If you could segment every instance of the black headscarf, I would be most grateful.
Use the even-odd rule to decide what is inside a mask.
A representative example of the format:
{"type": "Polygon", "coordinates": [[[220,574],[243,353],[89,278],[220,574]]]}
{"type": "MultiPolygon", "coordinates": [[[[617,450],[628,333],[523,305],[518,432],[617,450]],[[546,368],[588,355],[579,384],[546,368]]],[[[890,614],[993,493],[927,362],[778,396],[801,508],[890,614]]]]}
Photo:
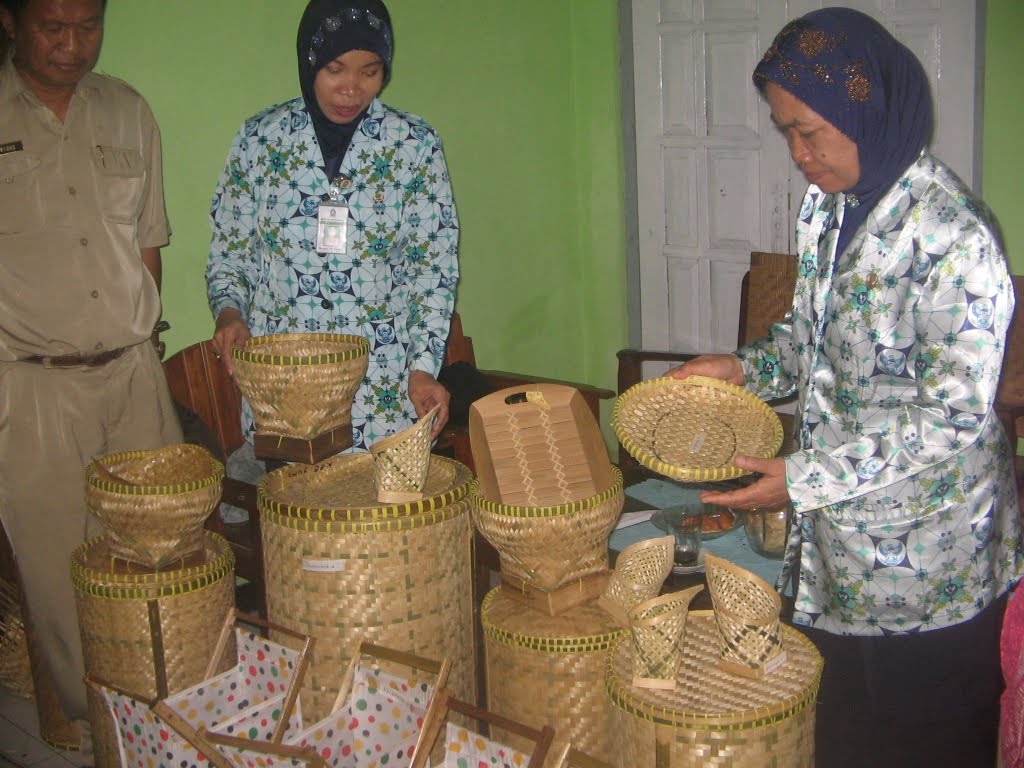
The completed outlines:
{"type": "Polygon", "coordinates": [[[877,202],[913,162],[929,140],[934,122],[929,82],[918,58],[875,20],[859,11],[843,8],[826,8],[801,17],[783,27],[753,73],[754,84],[761,90],[771,81],[807,105],[857,145],[861,176],[852,188],[844,191],[848,196],[837,248],[837,256],[843,252],[849,240],[877,202]]]}
{"type": "Polygon", "coordinates": [[[322,68],[350,50],[366,50],[377,54],[384,63],[384,84],[389,81],[394,47],[391,20],[387,8],[381,0],[310,0],[300,21],[297,36],[298,69],[301,92],[314,126],[329,179],[336,174],[356,129],[365,116],[365,110],[348,124],[337,124],[329,120],[319,107],[314,90],[316,76],[322,68]]]}

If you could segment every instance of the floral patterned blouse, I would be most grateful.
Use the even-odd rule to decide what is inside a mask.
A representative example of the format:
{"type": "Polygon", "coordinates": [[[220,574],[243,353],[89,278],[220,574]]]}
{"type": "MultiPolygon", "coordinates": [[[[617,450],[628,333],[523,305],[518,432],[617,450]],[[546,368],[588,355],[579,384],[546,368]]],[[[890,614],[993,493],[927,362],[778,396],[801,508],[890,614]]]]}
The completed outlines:
{"type": "Polygon", "coordinates": [[[925,151],[873,209],[838,260],[834,253],[846,197],[809,187],[796,226],[799,266],[793,309],[768,335],[739,350],[749,388],[765,400],[797,393],[798,449],[786,459],[787,486],[796,512],[780,586],[800,559],[794,621],[834,633],[868,635],[937,629],[968,620],[1004,592],[1019,575],[1022,563],[1018,501],[1012,469],[1012,453],[993,407],[1014,296],[1005,259],[984,208],[949,169],[925,151]]]}
{"type": "MultiPolygon", "coordinates": [[[[325,332],[363,335],[371,342],[368,371],[351,408],[355,449],[365,449],[377,440],[407,427],[417,418],[407,392],[409,372],[420,369],[436,376],[443,360],[459,272],[457,256],[459,228],[440,138],[427,122],[374,100],[353,138],[339,169],[337,203],[348,208],[346,253],[321,253],[316,250],[318,209],[331,190],[314,129],[301,97],[267,109],[247,121],[235,138],[214,195],[211,211],[212,239],[206,274],[209,304],[215,317],[229,306],[241,310],[253,335],[293,332],[325,332]]],[[[254,424],[247,404],[243,413],[243,432],[251,439],[254,424]]]]}

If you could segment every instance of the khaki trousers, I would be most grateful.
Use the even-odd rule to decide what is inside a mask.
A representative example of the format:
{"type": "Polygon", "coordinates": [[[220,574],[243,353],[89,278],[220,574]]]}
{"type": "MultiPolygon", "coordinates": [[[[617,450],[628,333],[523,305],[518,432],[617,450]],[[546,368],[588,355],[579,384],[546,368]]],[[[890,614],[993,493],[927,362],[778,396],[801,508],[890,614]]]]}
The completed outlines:
{"type": "Polygon", "coordinates": [[[55,681],[58,696],[69,719],[88,718],[83,663],[74,591],[70,578],[70,554],[86,540],[104,533],[101,523],[89,512],[84,499],[84,468],[95,457],[122,451],[151,449],[182,441],[182,435],[159,360],[149,340],[127,350],[120,358],[97,368],[48,369],[38,364],[0,362],[0,516],[11,543],[39,645],[55,681]]]}

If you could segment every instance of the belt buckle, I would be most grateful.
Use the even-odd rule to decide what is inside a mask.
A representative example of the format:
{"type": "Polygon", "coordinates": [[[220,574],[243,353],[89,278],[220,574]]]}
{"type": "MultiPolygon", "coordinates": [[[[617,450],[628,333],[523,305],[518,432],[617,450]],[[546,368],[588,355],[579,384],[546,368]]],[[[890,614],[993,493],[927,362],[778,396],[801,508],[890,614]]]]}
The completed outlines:
{"type": "Polygon", "coordinates": [[[53,356],[41,356],[39,361],[43,368],[48,369],[53,369],[57,367],[53,363],[53,356]]]}

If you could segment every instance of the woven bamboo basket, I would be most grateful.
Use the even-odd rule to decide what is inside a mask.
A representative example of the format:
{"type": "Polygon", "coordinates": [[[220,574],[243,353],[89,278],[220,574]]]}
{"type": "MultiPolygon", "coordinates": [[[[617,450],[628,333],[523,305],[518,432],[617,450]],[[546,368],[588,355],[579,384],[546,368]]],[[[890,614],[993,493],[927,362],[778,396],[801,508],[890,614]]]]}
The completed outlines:
{"type": "MultiPolygon", "coordinates": [[[[604,689],[603,678],[608,650],[616,639],[626,635],[594,602],[574,607],[554,617],[528,607],[509,596],[503,586],[486,595],[481,611],[485,648],[488,710],[540,729],[545,724],[552,725],[557,736],[550,753],[561,754],[566,744],[579,745],[596,758],[610,761],[614,755],[611,730],[612,707],[604,689]]],[[[494,737],[514,748],[529,750],[530,743],[510,732],[500,731],[494,737]]]]}
{"type": "Polygon", "coordinates": [[[674,536],[667,536],[639,541],[624,548],[617,556],[615,567],[604,593],[598,598],[598,604],[623,627],[629,626],[629,614],[636,605],[658,595],[673,566],[674,548],[674,536]]]}
{"type": "Polygon", "coordinates": [[[780,622],[781,598],[776,590],[762,578],[728,561],[706,553],[705,558],[707,580],[713,603],[715,619],[720,632],[721,666],[728,671],[743,675],[756,677],[771,672],[786,659],[780,622]]]}
{"type": "Polygon", "coordinates": [[[605,681],[613,708],[614,759],[619,768],[651,768],[656,765],[668,768],[763,768],[768,765],[789,768],[814,768],[814,708],[822,667],[822,658],[810,641],[789,626],[783,629],[790,652],[788,660],[773,674],[757,680],[729,674],[718,667],[718,632],[711,611],[692,611],[688,618],[681,661],[673,690],[643,689],[631,685],[635,667],[632,645],[628,640],[618,640],[609,653],[605,681]],[[659,761],[658,740],[663,744],[659,761]]]}
{"type": "Polygon", "coordinates": [[[613,468],[613,482],[600,493],[582,500],[551,507],[518,506],[495,503],[477,494],[474,499],[473,519],[478,531],[498,550],[502,573],[542,591],[551,591],[608,569],[608,539],[621,512],[624,501],[623,478],[618,468],[613,468]]]}
{"type": "Polygon", "coordinates": [[[440,407],[437,405],[410,427],[394,435],[379,440],[371,446],[370,452],[374,459],[374,477],[378,500],[385,503],[401,503],[419,500],[422,496],[430,461],[431,437],[440,407]]]}
{"type": "Polygon", "coordinates": [[[642,465],[671,478],[687,482],[719,481],[739,477],[749,473],[731,464],[736,454],[767,458],[775,456],[782,443],[783,430],[778,416],[769,406],[745,389],[723,381],[700,376],[692,376],[682,380],[666,377],[640,382],[621,395],[614,406],[612,421],[614,430],[623,447],[642,465]]]}
{"type": "Polygon", "coordinates": [[[633,645],[634,661],[633,685],[638,687],[671,689],[675,687],[677,670],[682,657],[682,645],[690,602],[704,588],[701,584],[684,590],[660,595],[637,605],[630,613],[630,628],[633,645]]]}
{"type": "Polygon", "coordinates": [[[352,400],[368,368],[369,341],[361,336],[337,334],[301,333],[252,337],[243,347],[232,349],[235,380],[249,403],[258,432],[302,439],[310,439],[350,422],[352,400]]]}
{"type": "Polygon", "coordinates": [[[0,684],[19,698],[33,698],[33,685],[25,626],[22,617],[19,591],[16,585],[0,578],[0,684]]]}
{"type": "Polygon", "coordinates": [[[575,502],[598,494],[613,482],[612,467],[598,423],[579,390],[569,386],[549,383],[533,383],[499,390],[475,401],[469,411],[469,433],[481,496],[493,502],[509,505],[544,507],[575,502]]]}
{"type": "MultiPolygon", "coordinates": [[[[85,669],[100,679],[153,698],[177,692],[204,680],[226,616],[234,607],[234,557],[226,541],[214,533],[204,534],[202,564],[176,570],[154,571],[128,567],[113,555],[104,536],[84,543],[71,554],[71,577],[75,589],[85,669]]],[[[97,766],[115,768],[119,763],[115,732],[106,707],[100,696],[90,689],[88,703],[97,766]]],[[[219,673],[234,663],[233,647],[225,655],[225,666],[215,672],[219,673]]]]}
{"type": "Polygon", "coordinates": [[[204,546],[203,524],[221,497],[224,468],[204,447],[188,444],[177,444],[154,450],[112,454],[92,461],[86,468],[86,500],[89,507],[105,526],[108,548],[113,555],[150,568],[161,568],[199,552],[204,546]]]}
{"type": "Polygon", "coordinates": [[[339,455],[313,466],[293,465],[268,474],[259,485],[257,499],[261,519],[268,620],[316,639],[316,652],[302,692],[303,711],[317,721],[328,715],[356,640],[363,638],[430,658],[452,657],[453,666],[448,684],[459,698],[470,699],[476,691],[473,619],[470,496],[472,474],[462,463],[431,455],[421,501],[385,505],[377,501],[372,456],[364,453],[339,455]]]}

